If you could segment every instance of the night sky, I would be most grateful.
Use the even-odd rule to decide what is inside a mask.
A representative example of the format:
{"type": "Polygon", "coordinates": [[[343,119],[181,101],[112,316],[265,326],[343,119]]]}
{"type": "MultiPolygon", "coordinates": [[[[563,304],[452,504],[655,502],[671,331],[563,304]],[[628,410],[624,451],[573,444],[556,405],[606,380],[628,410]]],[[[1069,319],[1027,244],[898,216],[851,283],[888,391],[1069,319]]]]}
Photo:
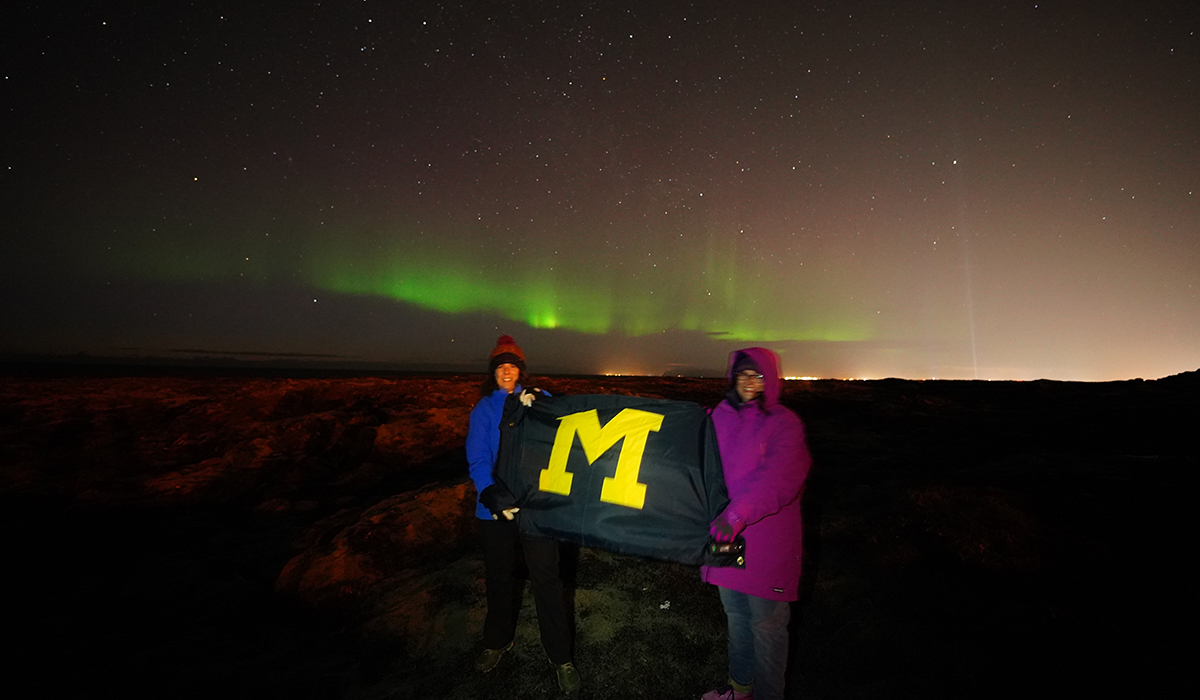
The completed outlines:
{"type": "Polygon", "coordinates": [[[775,348],[792,376],[1098,380],[1159,377],[1200,368],[1200,15],[1187,2],[580,2],[44,2],[6,9],[3,55],[2,239],[0,243],[0,352],[386,363],[481,369],[498,333],[515,335],[535,372],[694,373],[722,367],[728,350],[753,343],[775,348]]]}

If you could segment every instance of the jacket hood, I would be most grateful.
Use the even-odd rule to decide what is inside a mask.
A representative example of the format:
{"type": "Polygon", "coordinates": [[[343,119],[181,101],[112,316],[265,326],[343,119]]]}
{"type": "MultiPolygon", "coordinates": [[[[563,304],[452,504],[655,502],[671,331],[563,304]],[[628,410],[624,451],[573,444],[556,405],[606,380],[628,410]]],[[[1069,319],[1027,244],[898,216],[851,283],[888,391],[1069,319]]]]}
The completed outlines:
{"type": "Polygon", "coordinates": [[[735,386],[733,369],[743,357],[750,359],[758,368],[764,379],[764,384],[762,395],[764,408],[769,411],[778,405],[779,397],[781,393],[780,366],[778,355],[772,351],[762,347],[753,347],[733,351],[729,356],[727,370],[727,377],[731,387],[735,386]]]}

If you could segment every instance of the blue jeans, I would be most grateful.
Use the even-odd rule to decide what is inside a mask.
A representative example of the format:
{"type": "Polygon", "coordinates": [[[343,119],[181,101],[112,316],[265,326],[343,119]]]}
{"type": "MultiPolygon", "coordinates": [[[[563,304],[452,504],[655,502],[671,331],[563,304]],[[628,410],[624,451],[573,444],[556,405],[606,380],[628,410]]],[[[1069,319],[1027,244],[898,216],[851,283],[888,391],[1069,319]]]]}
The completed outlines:
{"type": "Polygon", "coordinates": [[[790,619],[790,603],[765,599],[718,586],[721,601],[727,616],[729,641],[728,650],[730,678],[741,685],[753,685],[755,700],[779,700],[783,698],[788,651],[788,623],[790,619]]]}

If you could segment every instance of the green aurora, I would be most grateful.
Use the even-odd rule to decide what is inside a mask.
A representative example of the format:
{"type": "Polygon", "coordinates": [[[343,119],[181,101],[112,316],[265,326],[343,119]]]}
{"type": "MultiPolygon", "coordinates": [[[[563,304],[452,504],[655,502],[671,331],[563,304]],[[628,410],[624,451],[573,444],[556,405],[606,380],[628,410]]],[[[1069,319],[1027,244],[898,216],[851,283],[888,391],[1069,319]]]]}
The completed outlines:
{"type": "Polygon", "coordinates": [[[627,265],[583,252],[570,256],[544,256],[533,263],[509,268],[487,263],[477,254],[435,246],[409,247],[367,255],[356,249],[331,247],[313,252],[312,284],[322,290],[343,294],[380,296],[447,313],[490,313],[537,328],[557,328],[592,334],[620,333],[629,336],[642,336],[672,330],[699,331],[727,340],[768,342],[786,340],[861,341],[873,338],[875,329],[865,313],[839,313],[831,295],[809,285],[784,283],[780,275],[743,273],[737,255],[722,255],[710,244],[700,259],[677,257],[652,267],[627,265]],[[830,305],[819,315],[799,299],[820,300],[830,305]]]}
{"type": "Polygon", "coordinates": [[[284,258],[272,249],[269,236],[249,236],[237,251],[217,250],[197,239],[158,234],[111,256],[108,272],[166,282],[303,283],[323,292],[388,298],[445,313],[489,313],[536,328],[561,329],[590,334],[618,333],[635,337],[675,330],[702,332],[717,338],[742,342],[805,341],[864,341],[877,336],[871,315],[844,302],[831,281],[806,281],[804,276],[760,263],[714,234],[703,238],[707,243],[685,253],[625,255],[580,246],[567,250],[563,244],[554,253],[498,253],[493,246],[471,245],[459,237],[410,235],[401,243],[385,244],[380,237],[349,229],[337,235],[310,238],[299,258],[284,258]],[[499,263],[519,256],[521,264],[506,265],[499,263]],[[658,261],[631,263],[621,258],[650,259],[658,261]]]}

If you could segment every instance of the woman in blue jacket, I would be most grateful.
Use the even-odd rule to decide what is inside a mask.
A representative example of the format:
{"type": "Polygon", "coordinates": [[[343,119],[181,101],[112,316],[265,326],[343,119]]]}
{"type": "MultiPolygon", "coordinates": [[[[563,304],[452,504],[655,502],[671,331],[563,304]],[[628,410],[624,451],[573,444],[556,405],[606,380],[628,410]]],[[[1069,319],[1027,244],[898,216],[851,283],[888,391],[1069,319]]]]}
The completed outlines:
{"type": "Polygon", "coordinates": [[[515,500],[503,485],[495,482],[493,474],[499,446],[500,422],[505,402],[513,393],[521,396],[526,379],[524,352],[509,335],[500,336],[490,356],[488,374],[482,388],[483,396],[471,412],[466,448],[470,474],[479,495],[476,508],[481,546],[484,554],[487,607],[483,637],[484,650],[475,661],[476,668],[485,673],[495,668],[504,653],[512,648],[520,602],[515,596],[514,573],[518,559],[518,546],[523,550],[535,599],[542,644],[556,672],[559,685],[566,693],[579,689],[581,679],[573,663],[572,643],[559,568],[559,543],[551,539],[519,534],[515,500]]]}

